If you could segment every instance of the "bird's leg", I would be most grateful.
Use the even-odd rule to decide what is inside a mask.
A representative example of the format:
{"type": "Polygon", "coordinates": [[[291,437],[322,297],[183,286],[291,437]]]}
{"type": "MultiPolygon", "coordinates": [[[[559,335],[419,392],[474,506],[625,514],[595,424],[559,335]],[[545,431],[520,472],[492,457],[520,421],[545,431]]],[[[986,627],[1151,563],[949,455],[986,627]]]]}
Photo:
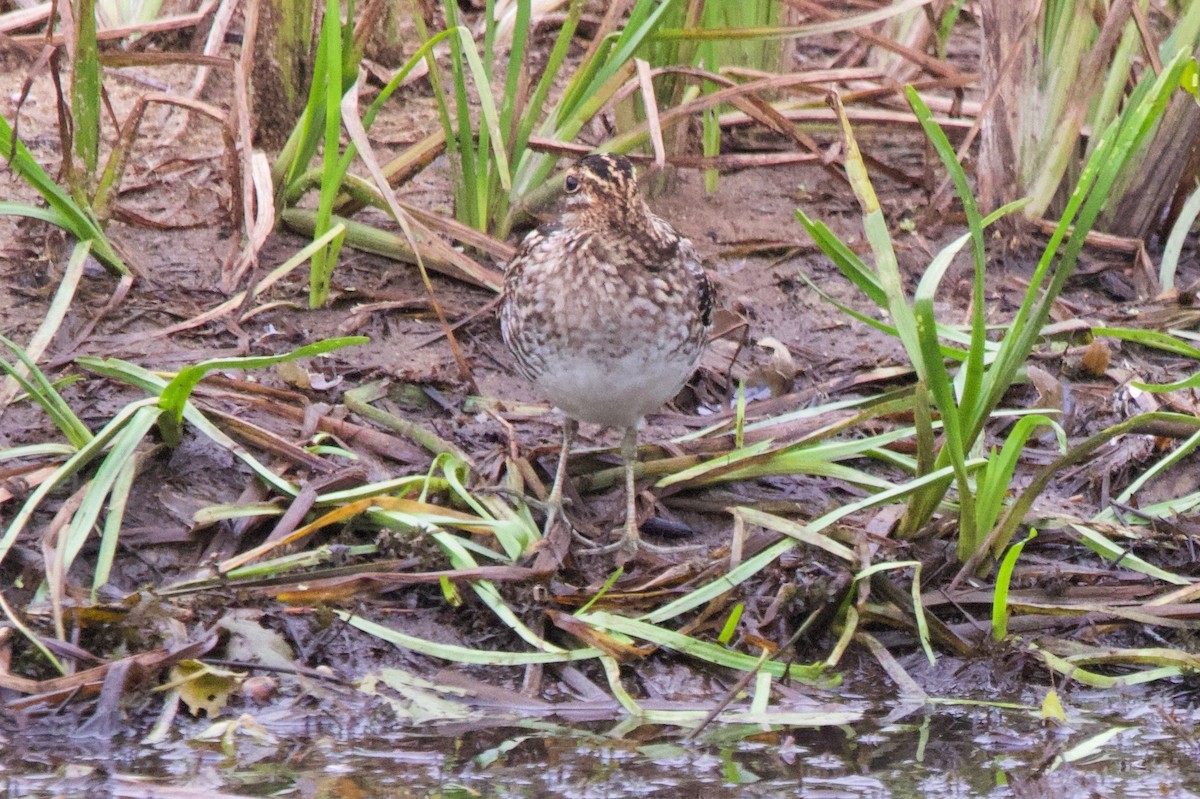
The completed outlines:
{"type": "Polygon", "coordinates": [[[563,427],[563,440],[552,488],[546,504],[547,509],[543,535],[549,539],[555,521],[559,515],[563,515],[563,485],[566,478],[568,459],[571,446],[578,428],[577,420],[567,417],[563,427]]]}
{"type": "MultiPolygon", "coordinates": [[[[626,499],[626,514],[621,536],[618,541],[611,544],[586,549],[578,554],[595,555],[619,551],[626,560],[633,556],[639,547],[646,545],[641,540],[636,515],[636,499],[635,466],[637,458],[637,447],[638,433],[636,424],[625,429],[621,447],[621,455],[624,468],[626,499]]],[[[577,538],[584,539],[577,534],[577,538]]]]}
{"type": "Polygon", "coordinates": [[[635,554],[641,541],[640,532],[637,522],[635,468],[637,459],[638,437],[638,428],[636,424],[626,428],[621,446],[621,452],[624,469],[626,498],[626,515],[622,536],[617,546],[617,550],[631,557],[635,554]]]}
{"type": "Polygon", "coordinates": [[[640,549],[662,554],[698,551],[704,547],[693,545],[667,546],[657,545],[642,539],[637,521],[635,472],[637,460],[638,428],[634,425],[626,429],[621,446],[621,451],[625,477],[626,499],[626,515],[620,539],[612,544],[592,549],[584,550],[581,554],[593,555],[607,553],[615,551],[619,552],[618,560],[623,562],[633,558],[640,549]]]}

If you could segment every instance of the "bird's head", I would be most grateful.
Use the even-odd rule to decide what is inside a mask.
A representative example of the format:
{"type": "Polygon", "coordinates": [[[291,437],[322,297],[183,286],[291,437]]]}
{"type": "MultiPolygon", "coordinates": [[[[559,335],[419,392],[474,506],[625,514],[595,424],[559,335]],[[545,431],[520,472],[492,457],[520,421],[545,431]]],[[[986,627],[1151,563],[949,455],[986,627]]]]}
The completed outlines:
{"type": "Polygon", "coordinates": [[[640,207],[635,170],[631,162],[623,156],[604,153],[589,155],[581,159],[568,169],[564,182],[567,205],[572,211],[588,214],[602,213],[623,216],[631,209],[640,207]]]}

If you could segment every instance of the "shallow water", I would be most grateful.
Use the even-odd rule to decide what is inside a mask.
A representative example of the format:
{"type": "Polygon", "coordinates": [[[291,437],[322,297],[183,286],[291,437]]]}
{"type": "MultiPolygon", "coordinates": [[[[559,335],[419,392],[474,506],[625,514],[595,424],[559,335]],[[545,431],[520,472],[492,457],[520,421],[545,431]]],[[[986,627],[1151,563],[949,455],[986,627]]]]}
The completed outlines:
{"type": "Polygon", "coordinates": [[[483,723],[403,731],[380,724],[378,716],[345,720],[274,710],[257,716],[264,733],[247,724],[225,742],[196,740],[209,725],[190,721],[173,741],[151,746],[132,742],[96,743],[49,736],[44,718],[34,725],[44,731],[10,734],[0,758],[0,787],[5,797],[202,797],[219,799],[223,796],[391,797],[776,797],[891,799],[973,797],[1075,797],[1200,798],[1200,743],[1194,733],[1200,712],[1190,692],[1158,693],[1069,695],[1067,726],[1043,726],[1036,710],[963,705],[929,705],[893,723],[881,717],[848,727],[817,730],[763,730],[725,725],[708,728],[696,742],[683,742],[679,730],[622,724],[617,739],[611,726],[567,726],[540,720],[492,728],[483,723]]]}

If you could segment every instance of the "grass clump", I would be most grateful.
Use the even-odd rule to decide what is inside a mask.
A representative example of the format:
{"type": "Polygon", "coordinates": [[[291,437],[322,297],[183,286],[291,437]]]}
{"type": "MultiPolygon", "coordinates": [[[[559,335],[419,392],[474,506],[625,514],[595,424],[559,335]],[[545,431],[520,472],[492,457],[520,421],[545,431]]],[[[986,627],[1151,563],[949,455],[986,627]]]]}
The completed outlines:
{"type": "MultiPolygon", "coordinates": [[[[995,219],[1021,206],[1013,203],[986,217],[980,215],[966,178],[946,138],[915,91],[909,89],[908,98],[953,181],[967,216],[969,232],[942,251],[923,275],[911,300],[905,293],[891,238],[847,122],[843,119],[847,173],[863,210],[864,227],[876,261],[872,269],[822,224],[798,210],[797,217],[833,262],[865,295],[889,313],[892,325],[868,321],[900,339],[917,374],[918,475],[951,466],[954,480],[937,481],[910,498],[900,534],[913,537],[941,505],[951,484],[957,489],[958,555],[965,562],[986,546],[994,555],[1006,548],[1013,531],[980,525],[997,519],[1004,492],[995,490],[997,482],[985,478],[982,491],[967,469],[967,460],[980,450],[983,432],[1041,336],[1053,303],[1074,268],[1086,236],[1139,147],[1165,109],[1190,59],[1182,50],[1171,59],[1155,82],[1143,86],[1118,118],[1102,134],[1055,231],[1041,255],[1023,303],[1000,341],[992,344],[984,317],[986,261],[984,231],[995,219]],[[933,312],[935,293],[958,251],[969,242],[973,261],[972,317],[964,349],[941,341],[950,337],[933,312]],[[926,398],[941,423],[941,442],[937,441],[930,412],[922,411],[926,398]],[[947,358],[960,366],[953,375],[946,365],[947,358]]],[[[1029,425],[1013,429],[1014,447],[1019,448],[1030,431],[1029,425]]]]}

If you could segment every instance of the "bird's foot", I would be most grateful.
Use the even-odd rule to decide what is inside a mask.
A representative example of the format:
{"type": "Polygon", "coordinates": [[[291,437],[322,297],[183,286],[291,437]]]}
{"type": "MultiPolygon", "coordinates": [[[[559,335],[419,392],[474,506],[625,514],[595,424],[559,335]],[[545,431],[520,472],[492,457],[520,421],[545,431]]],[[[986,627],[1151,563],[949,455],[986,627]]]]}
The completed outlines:
{"type": "Polygon", "coordinates": [[[545,514],[544,522],[542,527],[543,537],[549,540],[553,540],[561,536],[567,541],[573,536],[577,534],[564,509],[568,503],[561,499],[557,501],[547,501],[543,503],[545,514]]]}
{"type": "Polygon", "coordinates": [[[615,542],[604,545],[595,545],[595,542],[576,534],[576,539],[591,546],[583,550],[578,550],[576,554],[590,556],[617,553],[619,562],[629,562],[640,552],[648,552],[660,555],[684,554],[698,552],[704,549],[704,545],[660,545],[644,540],[636,526],[629,525],[622,529],[620,538],[615,542]]]}

